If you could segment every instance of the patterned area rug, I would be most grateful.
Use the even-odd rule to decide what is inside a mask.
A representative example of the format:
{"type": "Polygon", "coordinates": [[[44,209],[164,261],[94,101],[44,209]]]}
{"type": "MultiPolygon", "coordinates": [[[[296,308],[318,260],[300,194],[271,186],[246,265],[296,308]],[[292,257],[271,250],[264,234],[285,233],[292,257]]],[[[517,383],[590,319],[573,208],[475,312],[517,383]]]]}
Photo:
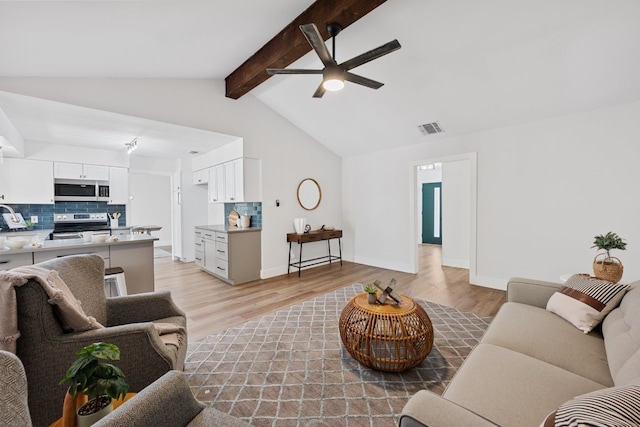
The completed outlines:
{"type": "Polygon", "coordinates": [[[479,341],[491,320],[430,302],[418,301],[425,309],[433,322],[435,339],[431,354],[417,367],[401,373],[382,373],[363,367],[348,354],[341,343],[338,327],[339,315],[347,301],[363,289],[362,285],[356,284],[264,316],[205,339],[190,343],[185,368],[192,391],[199,400],[210,403],[217,409],[245,420],[255,426],[303,426],[311,420],[321,420],[332,426],[358,427],[396,426],[403,407],[411,396],[421,389],[427,389],[440,394],[470,351],[479,341]]]}

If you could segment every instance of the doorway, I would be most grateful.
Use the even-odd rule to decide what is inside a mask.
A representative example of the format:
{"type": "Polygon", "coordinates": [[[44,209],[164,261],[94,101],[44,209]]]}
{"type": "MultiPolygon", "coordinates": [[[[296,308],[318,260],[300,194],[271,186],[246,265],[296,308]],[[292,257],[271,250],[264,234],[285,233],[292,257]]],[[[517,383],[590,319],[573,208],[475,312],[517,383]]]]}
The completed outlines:
{"type": "Polygon", "coordinates": [[[422,243],[442,245],[442,198],[441,194],[442,182],[434,183],[422,183],[422,243]]]}
{"type": "Polygon", "coordinates": [[[431,182],[441,181],[440,204],[442,211],[440,224],[441,230],[440,236],[441,241],[442,265],[447,266],[468,269],[470,282],[477,283],[477,253],[476,248],[477,234],[477,153],[468,153],[439,158],[428,158],[423,160],[411,162],[412,192],[413,196],[410,203],[410,210],[412,229],[409,241],[414,272],[419,272],[420,266],[418,253],[422,243],[423,224],[422,215],[423,207],[422,184],[429,182],[421,176],[434,165],[442,164],[442,178],[431,182]]]}

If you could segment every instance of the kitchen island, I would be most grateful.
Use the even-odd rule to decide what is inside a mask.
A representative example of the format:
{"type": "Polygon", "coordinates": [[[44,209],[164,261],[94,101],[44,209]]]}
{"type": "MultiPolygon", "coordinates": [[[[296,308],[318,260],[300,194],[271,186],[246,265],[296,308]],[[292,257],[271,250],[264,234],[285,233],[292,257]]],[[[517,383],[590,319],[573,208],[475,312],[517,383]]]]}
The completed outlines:
{"type": "Polygon", "coordinates": [[[47,240],[41,243],[42,247],[38,247],[28,244],[20,249],[0,248],[0,269],[5,270],[20,266],[33,264],[63,256],[79,254],[96,254],[102,256],[105,261],[105,268],[116,267],[121,267],[124,271],[128,294],[133,294],[154,291],[154,267],[153,242],[159,239],[149,235],[128,235],[119,237],[119,241],[95,242],[85,242],[81,239],[47,240]]]}

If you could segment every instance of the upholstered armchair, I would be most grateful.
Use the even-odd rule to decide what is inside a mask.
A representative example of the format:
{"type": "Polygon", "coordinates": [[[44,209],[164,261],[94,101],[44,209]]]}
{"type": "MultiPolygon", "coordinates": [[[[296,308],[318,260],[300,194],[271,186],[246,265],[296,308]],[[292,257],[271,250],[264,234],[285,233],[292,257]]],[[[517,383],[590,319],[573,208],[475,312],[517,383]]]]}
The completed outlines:
{"type": "Polygon", "coordinates": [[[23,366],[18,357],[11,353],[0,350],[0,386],[2,390],[0,394],[0,425],[4,426],[21,427],[29,427],[32,425],[29,413],[27,399],[27,382],[23,366]]]}
{"type": "Polygon", "coordinates": [[[195,399],[191,391],[184,372],[171,371],[166,374],[119,407],[107,417],[97,423],[92,427],[127,427],[131,426],[140,427],[175,426],[175,427],[194,426],[221,427],[250,427],[246,422],[222,412],[195,399]]]}
{"type": "Polygon", "coordinates": [[[104,260],[98,255],[79,255],[60,258],[37,264],[47,269],[57,271],[75,298],[79,300],[85,313],[94,317],[104,328],[78,332],[65,332],[56,314],[56,308],[48,302],[48,297],[40,284],[33,280],[16,288],[19,337],[16,344],[16,352],[24,366],[28,382],[28,397],[30,413],[34,426],[48,425],[61,416],[66,388],[57,384],[76,357],[75,352],[91,343],[103,341],[116,344],[121,350],[121,360],[115,363],[124,371],[132,392],[138,392],[170,370],[182,370],[187,349],[186,334],[178,345],[164,343],[153,323],[168,323],[186,327],[186,316],[173,302],[168,292],[158,292],[111,298],[106,298],[104,291],[104,260]]]}

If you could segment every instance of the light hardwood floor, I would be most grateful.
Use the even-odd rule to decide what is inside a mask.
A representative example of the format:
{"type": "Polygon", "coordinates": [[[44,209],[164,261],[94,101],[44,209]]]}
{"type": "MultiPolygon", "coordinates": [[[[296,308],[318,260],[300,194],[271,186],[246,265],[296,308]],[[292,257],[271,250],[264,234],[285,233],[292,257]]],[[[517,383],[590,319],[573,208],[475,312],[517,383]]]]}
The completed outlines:
{"type": "Polygon", "coordinates": [[[484,316],[493,316],[505,300],[505,292],[472,285],[468,282],[468,270],[440,266],[440,246],[421,245],[419,250],[420,270],[416,275],[346,262],[322,266],[302,271],[300,279],[295,273],[233,286],[227,284],[202,271],[193,263],[174,262],[170,257],[155,258],[155,278],[156,290],[170,290],[175,303],[187,313],[189,340],[196,340],[265,314],[358,282],[368,284],[377,279],[386,284],[394,277],[397,282],[396,289],[399,293],[457,308],[462,311],[471,312],[484,316]]]}

